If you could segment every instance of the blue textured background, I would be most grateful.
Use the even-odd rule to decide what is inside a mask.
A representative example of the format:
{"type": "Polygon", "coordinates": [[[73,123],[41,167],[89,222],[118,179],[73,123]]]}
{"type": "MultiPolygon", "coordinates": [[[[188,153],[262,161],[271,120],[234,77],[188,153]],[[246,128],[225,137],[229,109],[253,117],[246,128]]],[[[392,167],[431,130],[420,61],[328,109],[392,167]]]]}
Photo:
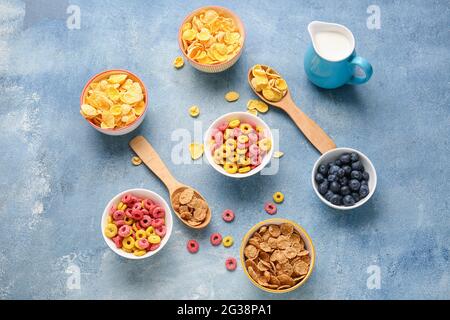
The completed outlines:
{"type": "Polygon", "coordinates": [[[276,1],[216,1],[235,11],[243,19],[248,35],[244,54],[231,70],[217,75],[203,74],[186,65],[182,70],[173,70],[172,61],[180,53],[176,39],[178,26],[188,12],[211,1],[69,1],[81,7],[81,30],[68,30],[66,25],[68,1],[24,1],[0,0],[0,176],[0,298],[171,298],[342,299],[450,298],[449,140],[450,132],[450,7],[448,1],[276,1]],[[356,148],[367,154],[376,166],[379,179],[377,193],[364,207],[348,213],[334,211],[320,202],[310,186],[310,171],[318,155],[286,115],[275,109],[261,116],[272,127],[280,130],[280,150],[285,151],[278,174],[271,176],[255,176],[246,180],[233,180],[216,173],[207,163],[174,165],[170,160],[171,149],[177,144],[170,138],[174,129],[183,128],[194,134],[194,120],[187,115],[187,108],[194,103],[201,107],[200,121],[204,131],[217,116],[230,111],[245,110],[247,100],[254,97],[246,82],[246,70],[255,63],[270,64],[284,75],[298,104],[331,135],[338,145],[356,148]],[[189,230],[177,220],[169,243],[156,257],[141,261],[125,261],[113,253],[103,242],[99,227],[102,210],[111,197],[127,188],[146,187],[168,198],[165,188],[144,166],[134,167],[130,164],[129,140],[139,132],[149,139],[178,179],[194,186],[204,194],[213,210],[213,220],[208,229],[198,232],[189,230]],[[234,272],[226,272],[224,258],[238,255],[240,239],[253,224],[269,217],[262,209],[263,205],[278,190],[287,195],[276,216],[295,220],[309,231],[317,250],[317,264],[312,278],[300,290],[278,297],[262,292],[249,282],[240,267],[234,272]],[[135,132],[123,137],[107,137],[90,128],[79,114],[79,95],[85,83],[93,74],[109,68],[126,68],[138,74],[149,88],[150,110],[142,126],[135,132]],[[308,82],[303,71],[303,55],[309,42],[306,26],[313,19],[343,23],[353,31],[357,41],[357,51],[374,65],[374,76],[367,85],[327,91],[318,89],[308,82]],[[215,231],[234,236],[236,243],[231,249],[211,247],[208,238],[215,231]],[[366,27],[367,7],[375,3],[381,8],[381,30],[370,30],[366,27]],[[370,264],[381,267],[381,290],[369,290],[366,285],[370,264]],[[81,269],[81,289],[72,291],[66,284],[74,264],[81,269]],[[234,208],[238,219],[226,225],[219,217],[224,208],[234,208]],[[189,238],[199,239],[201,250],[193,256],[184,249],[189,238]],[[230,105],[222,96],[231,89],[241,93],[241,100],[230,105]]]}

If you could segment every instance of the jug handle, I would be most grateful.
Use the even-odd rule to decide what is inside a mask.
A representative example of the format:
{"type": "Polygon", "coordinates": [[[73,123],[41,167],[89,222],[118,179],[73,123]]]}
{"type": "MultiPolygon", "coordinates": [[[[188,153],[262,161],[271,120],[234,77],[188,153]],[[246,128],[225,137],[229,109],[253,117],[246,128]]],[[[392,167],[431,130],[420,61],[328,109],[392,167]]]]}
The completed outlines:
{"type": "Polygon", "coordinates": [[[351,79],[350,79],[348,83],[351,84],[362,84],[366,82],[371,78],[373,71],[371,64],[365,59],[363,57],[357,56],[355,57],[354,57],[350,63],[353,67],[357,66],[361,68],[364,71],[365,75],[364,77],[361,77],[353,75],[351,79]]]}

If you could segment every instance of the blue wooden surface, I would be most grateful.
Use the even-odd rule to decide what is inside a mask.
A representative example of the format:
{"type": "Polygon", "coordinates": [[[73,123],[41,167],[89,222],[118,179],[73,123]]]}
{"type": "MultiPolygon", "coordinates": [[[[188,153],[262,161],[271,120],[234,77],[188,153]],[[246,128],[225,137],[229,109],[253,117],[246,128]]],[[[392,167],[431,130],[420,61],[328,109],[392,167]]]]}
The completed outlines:
{"type": "Polygon", "coordinates": [[[179,24],[188,12],[211,1],[26,1],[0,0],[0,136],[2,155],[0,159],[0,298],[116,299],[139,298],[321,299],[338,298],[348,299],[449,298],[449,255],[450,221],[449,217],[450,53],[450,10],[448,1],[376,1],[381,11],[381,29],[369,30],[366,25],[368,1],[216,1],[231,8],[242,18],[247,30],[246,50],[234,68],[221,74],[211,75],[198,72],[188,65],[176,72],[171,62],[179,53],[176,37],[179,24]],[[194,136],[194,120],[187,115],[187,107],[197,103],[202,111],[197,123],[203,131],[221,114],[245,109],[247,100],[254,97],[246,81],[246,70],[255,63],[270,64],[284,75],[298,104],[331,135],[338,145],[357,148],[370,157],[378,172],[378,189],[373,198],[361,208],[348,213],[337,212],[320,203],[310,186],[310,172],[318,154],[284,113],[273,109],[261,117],[280,134],[280,150],[285,152],[276,175],[234,180],[218,174],[207,163],[173,164],[170,151],[180,142],[171,140],[172,133],[182,127],[194,136]],[[209,228],[200,232],[189,230],[177,220],[169,244],[155,257],[141,261],[126,261],[115,255],[103,242],[99,227],[102,210],[111,197],[127,188],[146,187],[168,198],[164,186],[143,166],[131,167],[128,141],[136,134],[143,134],[149,139],[178,179],[198,188],[206,197],[213,210],[213,219],[209,228]],[[269,216],[261,208],[276,190],[287,196],[277,215],[298,222],[311,234],[317,250],[317,264],[312,278],[300,290],[284,295],[276,296],[262,292],[249,282],[240,267],[234,272],[226,272],[223,261],[229,256],[238,257],[240,239],[251,226],[269,216]],[[93,74],[109,68],[126,68],[140,75],[149,89],[149,113],[138,131],[123,137],[109,137],[98,133],[87,125],[79,113],[79,95],[85,83],[93,74]],[[355,34],[358,53],[368,59],[374,67],[374,75],[366,85],[328,91],[318,89],[307,81],[303,68],[303,55],[309,42],[306,25],[315,19],[346,24],[355,34]],[[69,30],[66,25],[68,4],[78,5],[81,10],[81,29],[69,30]],[[237,242],[231,249],[209,245],[210,232],[232,235],[237,242]],[[374,265],[381,269],[381,289],[367,288],[368,268],[374,265]],[[220,212],[227,207],[235,210],[238,216],[232,224],[225,224],[220,218],[220,212]],[[185,242],[192,237],[200,241],[201,251],[193,256],[186,251],[185,242]],[[241,93],[240,100],[230,105],[222,96],[231,89],[241,93]],[[79,268],[80,288],[69,285],[79,268]]]}

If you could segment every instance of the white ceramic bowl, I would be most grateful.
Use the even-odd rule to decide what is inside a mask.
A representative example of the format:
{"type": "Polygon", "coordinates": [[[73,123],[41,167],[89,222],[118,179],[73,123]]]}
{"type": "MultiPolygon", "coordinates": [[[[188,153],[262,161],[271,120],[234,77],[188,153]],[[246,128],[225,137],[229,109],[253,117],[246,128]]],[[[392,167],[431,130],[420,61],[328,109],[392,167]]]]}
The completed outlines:
{"type": "Polygon", "coordinates": [[[375,168],[369,158],[361,152],[357,150],[349,148],[337,148],[327,152],[320,156],[314,165],[311,176],[312,185],[315,192],[319,199],[327,205],[335,209],[342,210],[348,210],[356,208],[361,206],[365,203],[371,198],[375,191],[377,183],[377,177],[375,168]],[[350,153],[353,152],[357,153],[361,162],[365,169],[369,174],[369,179],[368,183],[369,189],[369,194],[364,198],[352,206],[339,206],[335,205],[328,201],[319,193],[318,188],[318,184],[315,180],[315,175],[319,166],[338,159],[343,153],[350,153]]]}
{"type": "Polygon", "coordinates": [[[101,232],[104,239],[109,248],[117,254],[125,258],[130,259],[137,260],[147,258],[154,255],[162,249],[168,241],[170,237],[172,232],[173,220],[172,213],[169,206],[165,200],[160,196],[154,192],[146,189],[129,189],[118,194],[109,202],[105,208],[102,216],[101,225],[101,232]],[[165,209],[165,213],[166,234],[163,238],[160,245],[156,250],[147,252],[144,256],[136,256],[131,253],[128,253],[119,248],[116,247],[113,241],[105,236],[104,232],[107,222],[107,218],[110,209],[114,204],[118,204],[121,200],[121,198],[126,194],[130,194],[135,195],[141,197],[148,198],[153,201],[158,203],[165,209]]]}
{"type": "Polygon", "coordinates": [[[272,133],[269,127],[262,119],[247,112],[232,112],[224,115],[215,120],[207,130],[204,137],[204,142],[205,152],[207,160],[212,167],[217,171],[226,176],[234,178],[243,178],[251,176],[261,171],[270,161],[272,157],[274,148],[273,143],[273,138],[272,133]],[[218,127],[222,123],[230,121],[234,119],[238,119],[242,122],[247,122],[253,125],[258,126],[262,126],[266,130],[268,134],[268,138],[272,141],[272,146],[268,153],[263,157],[260,165],[246,173],[239,173],[231,174],[225,171],[222,166],[215,163],[211,154],[211,149],[209,145],[209,141],[211,136],[212,130],[218,127]]]}
{"type": "Polygon", "coordinates": [[[140,84],[144,95],[145,107],[144,111],[136,120],[132,122],[128,125],[122,128],[110,129],[105,129],[98,126],[93,123],[87,119],[85,119],[92,127],[98,131],[107,135],[116,136],[124,135],[129,133],[136,129],[143,121],[147,113],[148,107],[148,95],[146,87],[143,81],[137,76],[131,72],[127,70],[119,69],[112,69],[97,74],[92,77],[86,84],[84,88],[80,97],[80,106],[85,103],[86,96],[89,86],[93,82],[97,82],[103,79],[105,79],[114,74],[127,74],[129,78],[136,82],[140,84]]]}

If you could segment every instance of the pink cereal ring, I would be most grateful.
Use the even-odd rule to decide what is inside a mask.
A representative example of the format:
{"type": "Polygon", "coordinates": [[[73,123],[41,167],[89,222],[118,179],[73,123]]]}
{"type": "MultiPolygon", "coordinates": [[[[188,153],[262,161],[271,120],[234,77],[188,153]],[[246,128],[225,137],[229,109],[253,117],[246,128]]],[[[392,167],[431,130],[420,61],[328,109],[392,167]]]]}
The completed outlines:
{"type": "Polygon", "coordinates": [[[154,229],[156,234],[161,238],[163,238],[166,234],[167,229],[165,225],[160,225],[162,226],[157,227],[154,229]]]}
{"type": "Polygon", "coordinates": [[[112,216],[114,220],[123,220],[125,216],[125,215],[124,211],[120,210],[116,210],[113,214],[113,216],[112,216]]]}
{"type": "Polygon", "coordinates": [[[225,265],[227,270],[232,271],[234,271],[237,267],[237,263],[235,258],[229,257],[231,258],[226,259],[225,265]]]}
{"type": "Polygon", "coordinates": [[[253,132],[248,134],[249,142],[253,144],[257,142],[258,140],[258,135],[255,133],[253,132]]]}
{"type": "Polygon", "coordinates": [[[154,205],[153,201],[149,199],[145,199],[144,201],[143,199],[143,205],[145,209],[149,210],[150,206],[154,205]]]}
{"type": "Polygon", "coordinates": [[[121,236],[123,238],[130,236],[130,235],[132,231],[130,226],[126,225],[122,225],[119,229],[118,232],[119,236],[121,236]]]}
{"type": "Polygon", "coordinates": [[[132,214],[132,210],[131,208],[127,208],[125,211],[125,216],[129,218],[133,218],[132,214]]]}
{"type": "Polygon", "coordinates": [[[251,146],[250,144],[249,151],[250,155],[258,155],[259,153],[259,148],[256,144],[252,144],[251,146]]]}
{"type": "Polygon", "coordinates": [[[117,248],[121,248],[122,246],[122,242],[123,238],[118,235],[112,238],[112,239],[117,248]]]}
{"type": "Polygon", "coordinates": [[[131,202],[134,203],[138,201],[138,198],[136,196],[132,196],[131,202]]]}
{"type": "Polygon", "coordinates": [[[148,248],[150,245],[147,239],[146,238],[142,238],[140,239],[139,239],[137,243],[138,247],[144,250],[148,248]]]}
{"type": "Polygon", "coordinates": [[[138,209],[138,210],[142,209],[142,203],[138,202],[135,202],[132,208],[134,209],[138,209]]]}
{"type": "Polygon", "coordinates": [[[120,227],[126,224],[124,220],[117,220],[113,222],[115,223],[114,224],[118,227],[120,227]]]}
{"type": "Polygon", "coordinates": [[[132,218],[135,220],[140,220],[142,219],[144,214],[143,214],[141,210],[137,209],[132,209],[132,218]]]}
{"type": "Polygon", "coordinates": [[[163,218],[165,216],[165,212],[164,208],[160,207],[155,207],[152,212],[152,216],[157,219],[158,218],[163,218]]]}
{"type": "Polygon", "coordinates": [[[145,209],[141,209],[141,211],[143,214],[144,215],[149,215],[149,211],[148,210],[144,208],[145,209]]]}
{"type": "Polygon", "coordinates": [[[148,228],[151,224],[152,222],[152,218],[148,215],[144,215],[140,221],[140,225],[144,228],[148,228]]]}
{"type": "Polygon", "coordinates": [[[241,134],[242,136],[242,131],[238,128],[234,128],[232,132],[232,137],[237,139],[241,134]]]}
{"type": "Polygon", "coordinates": [[[160,247],[160,244],[154,244],[150,245],[147,249],[147,251],[154,251],[160,247]]]}
{"type": "Polygon", "coordinates": [[[127,194],[123,196],[122,199],[121,199],[123,203],[127,204],[131,202],[132,198],[133,197],[129,194],[127,194]]]}
{"type": "Polygon", "coordinates": [[[277,208],[275,204],[270,202],[266,202],[268,203],[265,203],[264,209],[268,214],[273,215],[277,213],[277,208]]]}
{"type": "Polygon", "coordinates": [[[160,218],[156,218],[158,219],[154,219],[151,223],[151,224],[154,228],[158,228],[164,224],[164,220],[160,218]]]}
{"type": "Polygon", "coordinates": [[[234,220],[235,216],[234,212],[230,209],[227,209],[223,211],[222,216],[223,220],[227,222],[230,222],[234,220]]]}
{"type": "Polygon", "coordinates": [[[191,253],[197,253],[199,249],[199,245],[197,241],[195,240],[189,240],[187,243],[187,250],[191,253]]]}
{"type": "Polygon", "coordinates": [[[221,124],[216,128],[221,131],[225,131],[228,127],[228,123],[225,122],[221,124]]]}
{"type": "Polygon", "coordinates": [[[217,246],[221,244],[222,242],[222,237],[220,233],[212,233],[210,237],[210,241],[213,246],[217,246]]]}
{"type": "Polygon", "coordinates": [[[256,166],[260,165],[262,161],[262,157],[260,156],[254,156],[250,158],[250,161],[251,165],[256,166]]]}

